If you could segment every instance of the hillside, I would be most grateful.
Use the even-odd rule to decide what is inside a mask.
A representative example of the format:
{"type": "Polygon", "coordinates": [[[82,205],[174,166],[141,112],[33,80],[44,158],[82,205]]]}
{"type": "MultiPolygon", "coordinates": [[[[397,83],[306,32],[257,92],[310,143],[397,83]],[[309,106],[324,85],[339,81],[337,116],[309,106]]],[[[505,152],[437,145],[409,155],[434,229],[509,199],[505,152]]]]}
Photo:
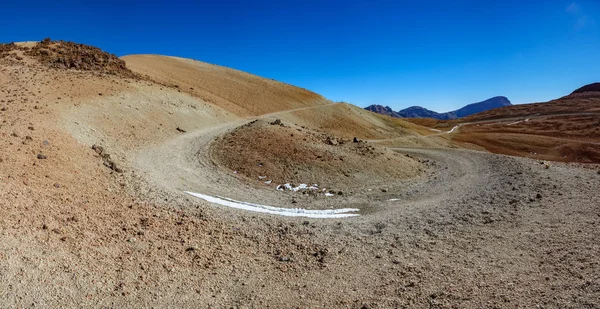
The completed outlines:
{"type": "Polygon", "coordinates": [[[585,91],[577,90],[572,94],[558,99],[543,103],[522,104],[494,109],[455,120],[445,121],[424,121],[420,119],[407,119],[416,124],[426,126],[439,130],[457,129],[449,137],[455,145],[468,148],[475,146],[479,149],[484,149],[492,152],[547,160],[588,163],[600,163],[600,92],[595,92],[593,87],[586,86],[579,89],[589,89],[593,91],[585,91]]]}
{"type": "Polygon", "coordinates": [[[512,105],[510,101],[505,97],[498,96],[484,101],[470,104],[454,111],[443,113],[438,113],[419,106],[414,106],[395,112],[391,108],[378,105],[372,105],[364,109],[366,109],[378,113],[400,118],[429,118],[441,120],[451,120],[464,117],[485,111],[501,107],[512,105]]]}
{"type": "Polygon", "coordinates": [[[586,85],[582,87],[575,90],[572,94],[580,93],[593,92],[600,92],[600,83],[591,83],[593,84],[586,85]]]}
{"type": "Polygon", "coordinates": [[[600,92],[588,92],[574,93],[570,95],[547,102],[514,105],[486,111],[466,117],[456,121],[462,122],[490,120],[507,118],[522,117],[537,115],[552,115],[584,113],[588,112],[592,113],[600,111],[597,103],[600,92]]]}
{"type": "Polygon", "coordinates": [[[280,111],[312,106],[327,104],[328,100],[313,92],[269,79],[260,77],[240,71],[189,59],[154,55],[129,55],[122,58],[131,70],[162,84],[173,87],[206,102],[213,104],[238,116],[253,116],[280,111]]]}

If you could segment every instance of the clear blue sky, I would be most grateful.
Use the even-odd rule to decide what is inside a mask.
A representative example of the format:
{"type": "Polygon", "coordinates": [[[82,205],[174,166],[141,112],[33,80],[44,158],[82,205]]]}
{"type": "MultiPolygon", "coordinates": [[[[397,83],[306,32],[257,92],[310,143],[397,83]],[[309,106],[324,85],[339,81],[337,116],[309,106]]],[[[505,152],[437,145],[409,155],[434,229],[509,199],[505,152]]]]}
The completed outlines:
{"type": "Polygon", "coordinates": [[[344,100],[363,107],[372,104],[390,105],[395,110],[417,104],[441,112],[498,95],[505,95],[516,104],[548,100],[564,95],[585,84],[600,81],[600,0],[455,1],[310,1],[178,1],[23,1],[3,0],[1,5],[0,36],[1,42],[38,40],[48,37],[95,45],[118,55],[148,53],[182,56],[231,67],[310,89],[334,100],[344,100]]]}

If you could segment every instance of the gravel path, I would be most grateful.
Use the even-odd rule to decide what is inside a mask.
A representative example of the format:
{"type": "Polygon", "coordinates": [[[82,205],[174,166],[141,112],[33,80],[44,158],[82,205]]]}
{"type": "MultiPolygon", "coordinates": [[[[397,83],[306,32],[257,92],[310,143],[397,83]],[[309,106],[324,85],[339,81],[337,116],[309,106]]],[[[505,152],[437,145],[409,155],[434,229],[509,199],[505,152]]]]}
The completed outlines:
{"type": "Polygon", "coordinates": [[[209,213],[230,224],[244,223],[243,233],[251,233],[273,249],[285,244],[298,244],[298,249],[276,249],[268,251],[286,271],[245,268],[252,275],[234,276],[214,285],[229,291],[210,300],[216,305],[271,303],[275,307],[293,304],[303,307],[424,307],[438,308],[453,307],[529,307],[540,304],[550,307],[595,308],[600,306],[600,266],[597,260],[600,249],[597,240],[600,236],[600,176],[594,169],[559,163],[542,164],[538,161],[466,150],[444,149],[396,148],[397,152],[420,159],[426,168],[423,178],[387,186],[385,192],[376,188],[359,188],[351,195],[292,206],[318,209],[351,207],[360,209],[360,217],[329,220],[288,218],[248,212],[189,200],[182,191],[187,190],[280,207],[290,207],[293,195],[256,188],[242,182],[213,164],[209,157],[210,142],[219,135],[245,122],[241,121],[183,135],[160,147],[138,153],[136,167],[145,173],[147,197],[177,201],[184,208],[192,204],[204,204],[209,213]],[[225,288],[233,280],[243,280],[246,284],[233,290],[225,288]],[[275,226],[285,233],[275,237],[270,228],[275,226]],[[301,248],[322,248],[315,251],[301,248]],[[327,285],[327,294],[321,289],[327,285]]]}

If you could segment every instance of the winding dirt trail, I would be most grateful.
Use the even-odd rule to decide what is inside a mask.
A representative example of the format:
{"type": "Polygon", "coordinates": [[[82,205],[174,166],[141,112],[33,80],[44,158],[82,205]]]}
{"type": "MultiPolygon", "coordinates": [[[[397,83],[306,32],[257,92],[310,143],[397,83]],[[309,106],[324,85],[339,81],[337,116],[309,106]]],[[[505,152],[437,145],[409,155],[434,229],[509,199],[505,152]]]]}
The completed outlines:
{"type": "MultiPolygon", "coordinates": [[[[241,180],[234,174],[219,167],[212,161],[210,152],[211,144],[216,138],[253,120],[247,119],[241,119],[224,123],[184,134],[157,146],[144,149],[134,154],[135,161],[133,163],[136,169],[141,172],[150,186],[160,188],[172,194],[181,194],[188,191],[216,197],[221,197],[251,203],[281,207],[290,207],[288,199],[283,193],[275,190],[258,189],[241,180]]],[[[272,118],[301,110],[316,108],[322,108],[322,106],[307,107],[263,115],[251,119],[259,119],[272,118]]],[[[321,207],[328,209],[336,208],[328,202],[314,203],[310,208],[321,207]]],[[[340,103],[333,103],[329,105],[335,105],[340,103]]]]}
{"type": "MultiPolygon", "coordinates": [[[[180,195],[186,192],[193,192],[214,197],[218,197],[251,203],[287,208],[302,207],[309,209],[330,209],[352,207],[361,209],[361,214],[371,214],[398,210],[390,200],[394,200],[395,204],[402,203],[404,212],[443,204],[449,194],[454,194],[475,191],[476,187],[483,183],[489,182],[489,162],[490,155],[474,151],[439,148],[434,149],[414,148],[390,148],[396,151],[416,157],[430,164],[426,177],[389,185],[389,192],[385,193],[379,192],[378,188],[360,188],[351,197],[326,199],[314,202],[309,205],[290,205],[290,195],[275,190],[258,188],[249,184],[232,173],[216,165],[211,159],[211,143],[218,137],[251,121],[249,118],[224,123],[181,135],[161,145],[141,150],[135,154],[135,168],[142,173],[150,187],[159,188],[157,192],[164,191],[171,195],[180,195]],[[448,167],[441,171],[436,163],[448,167]]],[[[278,117],[298,110],[289,110],[261,116],[253,119],[278,117]]],[[[307,107],[301,109],[310,109],[315,107],[307,107]]]]}
{"type": "MultiPolygon", "coordinates": [[[[593,260],[598,248],[595,239],[600,236],[600,230],[595,223],[600,197],[596,192],[598,181],[596,172],[558,163],[547,169],[534,160],[459,149],[393,148],[397,152],[418,158],[427,166],[426,177],[409,182],[394,184],[385,192],[365,189],[343,199],[331,200],[319,207],[357,207],[361,216],[334,220],[312,219],[310,237],[305,229],[294,227],[305,219],[281,217],[210,205],[222,220],[249,224],[248,231],[259,228],[261,222],[289,227],[292,239],[309,239],[326,247],[330,255],[325,277],[321,268],[316,269],[297,261],[294,267],[303,267],[304,274],[298,278],[286,273],[281,280],[272,281],[273,274],[254,273],[246,282],[272,282],[257,291],[272,291],[259,298],[274,304],[290,304],[289,300],[273,298],[273,290],[291,297],[291,302],[310,307],[326,304],[339,308],[337,301],[360,300],[358,304],[370,304],[376,307],[419,306],[426,302],[443,307],[480,307],[488,303],[527,307],[547,298],[548,293],[553,293],[555,306],[596,304],[598,292],[589,291],[586,286],[598,284],[597,271],[599,266],[593,260]],[[330,293],[321,293],[322,286],[330,286],[330,293]],[[289,292],[297,284],[304,287],[295,292],[289,292]],[[313,295],[309,300],[298,295],[313,295]],[[565,261],[564,250],[570,251],[565,261]]],[[[217,136],[248,121],[241,120],[180,136],[159,148],[139,153],[138,168],[148,171],[148,177],[161,187],[181,196],[185,189],[232,197],[245,201],[289,207],[289,203],[278,193],[245,185],[213,164],[207,156],[211,141],[217,136]]],[[[227,296],[234,299],[255,290],[250,286],[227,296]]],[[[230,304],[226,298],[217,297],[212,303],[230,304]]]]}
{"type": "MultiPolygon", "coordinates": [[[[597,190],[599,182],[596,171],[558,162],[547,168],[534,160],[469,150],[442,148],[391,148],[399,153],[422,160],[425,170],[422,178],[390,184],[385,193],[377,188],[359,188],[351,195],[326,199],[307,205],[289,203],[292,195],[247,184],[211,161],[210,149],[213,139],[251,120],[241,119],[181,135],[159,146],[135,153],[134,169],[144,173],[143,178],[151,189],[150,198],[175,200],[184,208],[201,204],[214,218],[242,229],[266,248],[287,271],[276,271],[253,264],[241,267],[251,275],[232,273],[226,278],[209,286],[229,291],[206,300],[218,306],[240,302],[260,306],[259,301],[281,306],[296,304],[306,307],[326,306],[339,307],[351,302],[352,307],[421,307],[425,302],[438,307],[484,307],[491,303],[497,307],[528,307],[554,296],[548,303],[555,307],[598,305],[598,292],[587,287],[598,285],[598,264],[593,261],[598,249],[596,240],[600,233],[597,222],[600,200],[597,190]],[[286,208],[295,207],[316,209],[358,208],[360,216],[334,219],[309,219],[263,214],[211,204],[187,195],[184,190],[247,202],[286,208]],[[306,241],[321,249],[306,252],[301,249],[278,250],[282,243],[290,243],[297,248],[304,248],[306,241]],[[246,284],[231,290],[231,285],[241,281],[246,284]],[[279,233],[273,236],[271,229],[275,225],[279,233]],[[323,293],[323,286],[328,286],[328,293],[323,293]],[[274,295],[286,295],[283,299],[274,295]]],[[[259,117],[284,116],[289,110],[259,117]]]]}

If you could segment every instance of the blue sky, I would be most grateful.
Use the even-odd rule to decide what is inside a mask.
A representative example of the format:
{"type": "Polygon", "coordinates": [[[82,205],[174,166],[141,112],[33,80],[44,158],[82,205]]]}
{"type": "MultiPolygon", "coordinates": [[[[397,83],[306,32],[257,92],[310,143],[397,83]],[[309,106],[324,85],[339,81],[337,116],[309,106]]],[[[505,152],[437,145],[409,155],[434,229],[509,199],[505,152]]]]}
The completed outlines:
{"type": "Polygon", "coordinates": [[[441,112],[498,95],[507,96],[514,103],[538,102],[560,97],[585,84],[600,81],[600,0],[564,1],[560,0],[498,1],[327,1],[164,1],[22,1],[3,0],[0,22],[0,42],[39,40],[49,37],[94,45],[118,55],[145,53],[182,56],[231,67],[310,89],[334,100],[343,100],[363,107],[372,104],[389,105],[396,110],[417,104],[441,112]]]}

